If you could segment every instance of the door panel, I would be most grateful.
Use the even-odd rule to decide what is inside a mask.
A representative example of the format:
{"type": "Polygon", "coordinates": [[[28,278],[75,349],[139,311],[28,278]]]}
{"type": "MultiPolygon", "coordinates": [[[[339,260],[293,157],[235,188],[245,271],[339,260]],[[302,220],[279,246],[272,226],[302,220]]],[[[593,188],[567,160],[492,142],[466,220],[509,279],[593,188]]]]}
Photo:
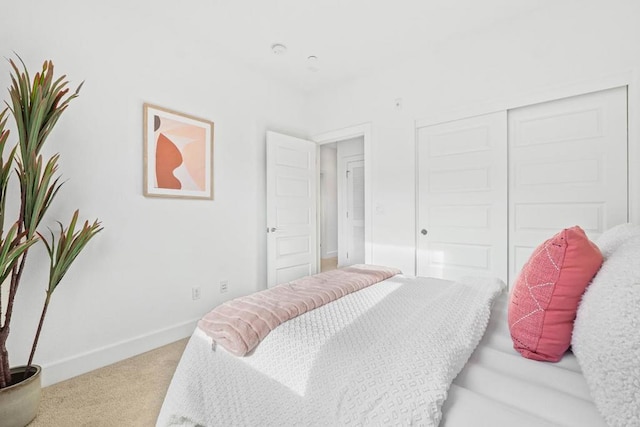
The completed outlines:
{"type": "Polygon", "coordinates": [[[627,168],[627,93],[624,87],[509,110],[510,216],[510,280],[513,281],[535,247],[562,229],[576,225],[580,225],[591,239],[597,238],[605,229],[628,220],[627,168]]]}
{"type": "Polygon", "coordinates": [[[454,280],[464,276],[493,276],[506,280],[507,274],[507,146],[506,111],[435,125],[418,129],[418,191],[417,274],[454,280]]]}
{"type": "Polygon", "coordinates": [[[349,161],[347,164],[347,219],[346,223],[347,237],[347,261],[346,265],[351,265],[360,263],[364,263],[365,256],[364,251],[364,219],[365,215],[364,206],[364,160],[358,161],[349,161]]]}
{"type": "Polygon", "coordinates": [[[269,287],[317,272],[316,245],[316,143],[269,131],[267,137],[267,264],[269,287]]]}

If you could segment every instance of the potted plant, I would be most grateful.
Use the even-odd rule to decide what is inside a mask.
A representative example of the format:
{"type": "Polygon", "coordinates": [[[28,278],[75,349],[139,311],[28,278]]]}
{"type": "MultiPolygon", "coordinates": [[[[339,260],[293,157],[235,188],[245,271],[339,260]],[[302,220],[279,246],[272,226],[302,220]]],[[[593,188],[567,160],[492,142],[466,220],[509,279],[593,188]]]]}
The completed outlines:
{"type": "Polygon", "coordinates": [[[37,230],[62,185],[57,174],[59,154],[55,154],[45,161],[40,151],[56,123],[71,101],[78,96],[81,84],[74,93],[70,93],[64,76],[54,78],[54,67],[52,61],[46,61],[32,80],[23,61],[18,56],[19,64],[10,59],[11,73],[10,100],[0,116],[0,300],[5,302],[0,318],[0,418],[3,426],[25,426],[36,416],[40,393],[40,368],[32,363],[51,296],[70,266],[92,237],[102,230],[100,222],[78,224],[78,209],[74,213],[67,227],[59,223],[59,230],[43,235],[37,230]],[[49,280],[41,316],[34,338],[29,359],[25,365],[11,369],[6,345],[13,315],[15,297],[20,286],[30,248],[39,241],[43,243],[49,256],[49,280]],[[6,126],[9,115],[14,116],[17,141],[13,147],[8,147],[10,133],[6,126]],[[13,176],[18,181],[20,192],[10,199],[15,194],[8,191],[8,183],[13,176]],[[17,210],[16,218],[10,218],[7,209],[8,203],[13,210],[17,210]]]}

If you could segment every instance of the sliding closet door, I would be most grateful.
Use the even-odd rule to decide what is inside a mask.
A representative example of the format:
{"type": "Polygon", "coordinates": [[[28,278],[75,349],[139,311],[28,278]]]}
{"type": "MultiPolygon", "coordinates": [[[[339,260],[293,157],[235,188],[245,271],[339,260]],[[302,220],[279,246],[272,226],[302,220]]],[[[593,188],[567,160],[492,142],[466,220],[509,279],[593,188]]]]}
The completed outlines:
{"type": "Polygon", "coordinates": [[[417,275],[453,279],[463,276],[496,276],[506,280],[507,272],[507,124],[506,111],[425,127],[418,129],[417,147],[418,165],[418,184],[417,275]]]}
{"type": "Polygon", "coordinates": [[[510,281],[514,279],[536,246],[562,228],[578,225],[582,227],[590,238],[597,238],[603,230],[628,220],[627,171],[627,91],[623,87],[525,107],[508,111],[510,172],[509,235],[510,281]]]}

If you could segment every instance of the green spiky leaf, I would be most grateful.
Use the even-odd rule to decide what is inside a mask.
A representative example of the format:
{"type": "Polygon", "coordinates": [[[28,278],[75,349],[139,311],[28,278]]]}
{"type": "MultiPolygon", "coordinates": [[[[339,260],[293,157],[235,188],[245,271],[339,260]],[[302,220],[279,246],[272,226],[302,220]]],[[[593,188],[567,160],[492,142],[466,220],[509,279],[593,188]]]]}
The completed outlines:
{"type": "Polygon", "coordinates": [[[49,255],[50,261],[50,269],[48,293],[52,294],[76,258],[86,245],[98,232],[102,231],[101,223],[96,220],[91,224],[86,220],[80,229],[76,231],[79,212],[77,209],[74,213],[70,222],[66,229],[59,223],[59,231],[56,245],[56,235],[50,229],[51,241],[49,242],[44,236],[39,235],[43,242],[49,255]]]}

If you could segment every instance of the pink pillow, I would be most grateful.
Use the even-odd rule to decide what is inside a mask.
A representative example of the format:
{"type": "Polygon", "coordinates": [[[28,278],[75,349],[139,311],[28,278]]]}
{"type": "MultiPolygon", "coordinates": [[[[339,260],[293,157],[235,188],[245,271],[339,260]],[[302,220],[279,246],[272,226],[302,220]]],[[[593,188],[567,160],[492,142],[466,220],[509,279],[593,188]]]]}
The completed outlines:
{"type": "Polygon", "coordinates": [[[508,320],[514,348],[526,358],[538,360],[556,362],[560,360],[570,345],[572,331],[578,305],[583,293],[603,262],[603,258],[597,246],[588,239],[581,227],[576,226],[563,230],[536,248],[518,276],[513,288],[509,305],[508,320]]]}

